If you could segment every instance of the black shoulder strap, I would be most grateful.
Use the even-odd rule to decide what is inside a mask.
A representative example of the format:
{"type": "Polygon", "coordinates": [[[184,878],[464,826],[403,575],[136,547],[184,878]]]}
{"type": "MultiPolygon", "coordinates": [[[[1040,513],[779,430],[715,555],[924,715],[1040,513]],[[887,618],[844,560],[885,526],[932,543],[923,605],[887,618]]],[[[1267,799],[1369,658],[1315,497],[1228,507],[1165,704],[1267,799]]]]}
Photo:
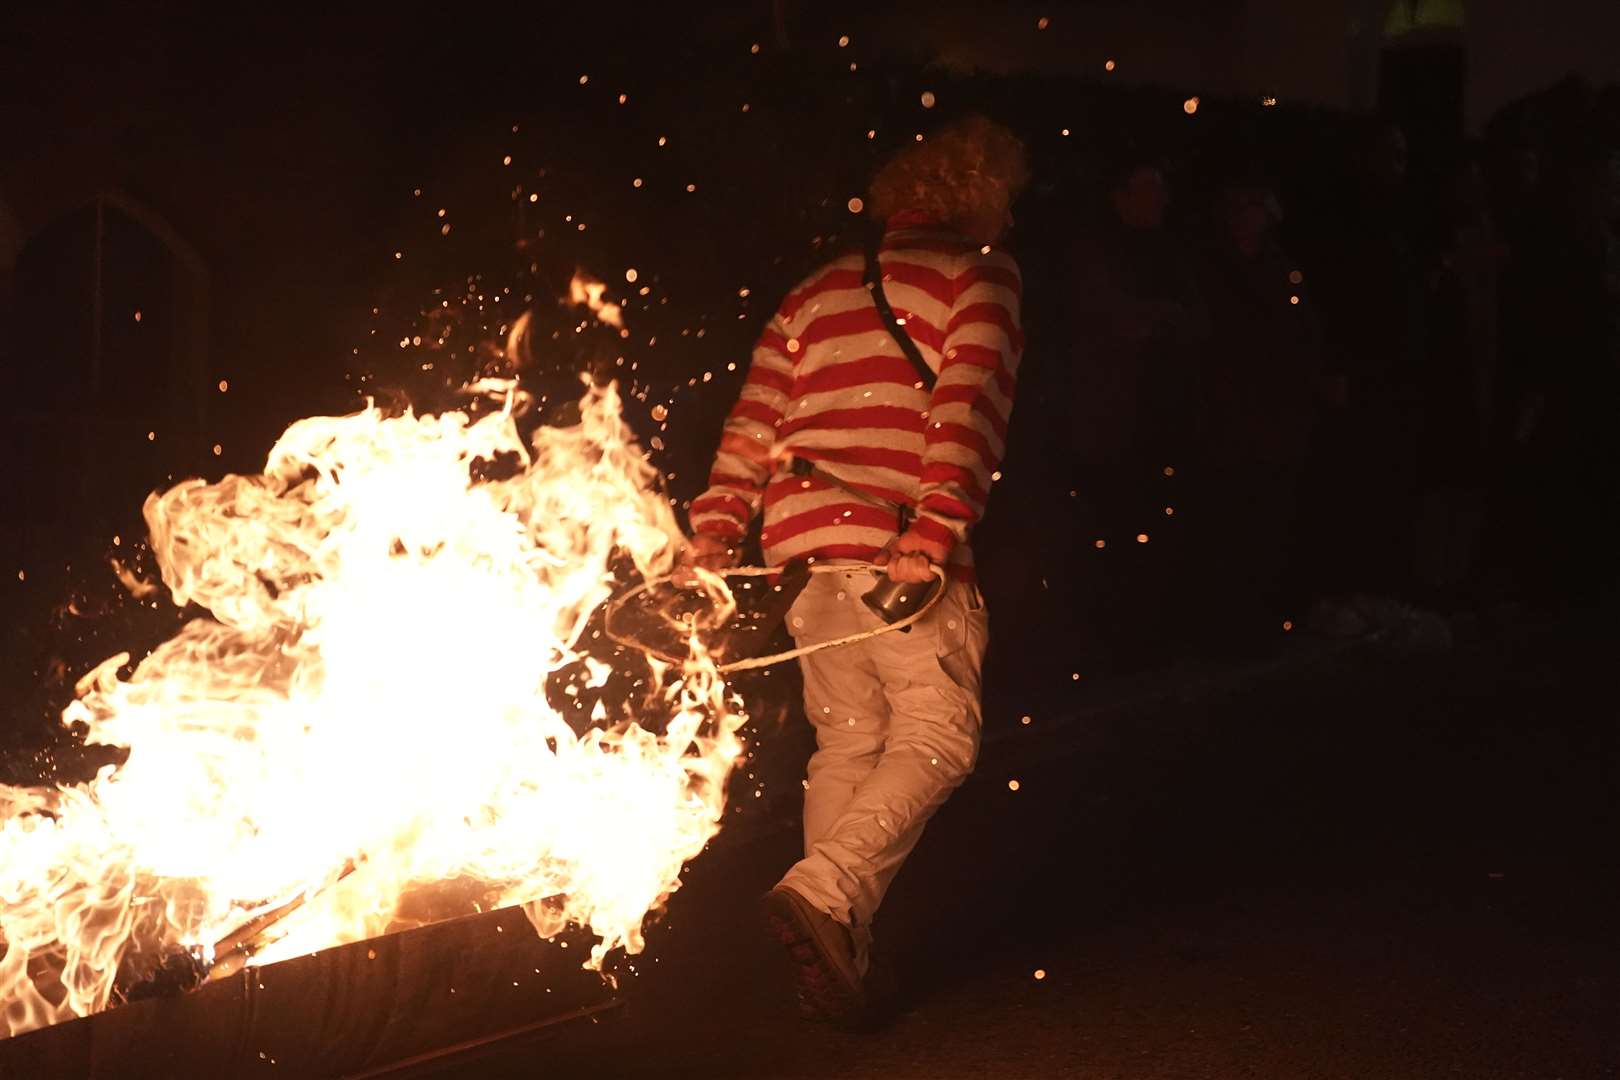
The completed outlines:
{"type": "Polygon", "coordinates": [[[865,256],[864,282],[887,329],[917,373],[925,389],[931,392],[935,385],[937,376],[927,365],[916,344],[899,323],[887,298],[882,285],[879,252],[882,236],[878,234],[868,239],[865,256]]]}

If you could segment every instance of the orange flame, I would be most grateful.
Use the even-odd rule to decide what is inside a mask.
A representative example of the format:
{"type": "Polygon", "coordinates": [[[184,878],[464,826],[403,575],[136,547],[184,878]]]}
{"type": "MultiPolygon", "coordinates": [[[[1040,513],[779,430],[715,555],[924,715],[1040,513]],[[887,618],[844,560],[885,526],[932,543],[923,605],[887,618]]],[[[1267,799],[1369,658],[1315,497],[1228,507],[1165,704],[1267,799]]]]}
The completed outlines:
{"type": "Polygon", "coordinates": [[[312,898],[277,927],[284,936],[253,960],[258,964],[385,932],[413,890],[452,879],[475,879],[493,905],[523,904],[542,936],[576,923],[598,936],[586,966],[599,967],[611,949],[641,950],[643,919],[680,886],[680,870],[719,829],[726,781],[743,748],[736,734],[744,720],[698,642],[681,672],[655,666],[647,705],[671,717],[661,732],[628,713],[577,735],[545,699],[546,677],[579,657],[578,638],[615,583],[608,560],[625,552],[643,576],[670,570],[680,534],[651,467],[620,418],[616,386],[588,390],[579,426],[540,428],[525,446],[509,408],[494,415],[385,416],[377,410],[297,421],[274,446],[262,475],[188,481],[148,500],[144,510],[163,580],[176,604],[208,609],[120,678],[125,653],[89,672],[63,721],[88,725],[90,742],[129,748],[128,760],[81,785],[59,788],[0,787],[0,1033],[16,1033],[106,1007],[124,954],[147,937],[210,959],[215,942],[302,893],[312,898]],[[478,478],[476,461],[516,460],[499,478],[478,478]]]}

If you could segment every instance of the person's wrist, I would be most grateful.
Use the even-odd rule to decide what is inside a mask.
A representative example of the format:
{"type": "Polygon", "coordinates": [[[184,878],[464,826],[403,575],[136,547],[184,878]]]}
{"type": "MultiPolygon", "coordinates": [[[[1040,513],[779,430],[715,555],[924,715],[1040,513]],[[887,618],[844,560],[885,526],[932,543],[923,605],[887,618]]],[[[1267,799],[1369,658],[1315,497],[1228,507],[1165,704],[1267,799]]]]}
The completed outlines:
{"type": "Polygon", "coordinates": [[[693,541],[697,543],[721,545],[729,545],[735,542],[734,538],[713,530],[699,529],[693,533],[693,541]]]}
{"type": "Polygon", "coordinates": [[[954,541],[932,535],[932,530],[913,524],[902,539],[899,548],[905,552],[921,554],[931,562],[937,564],[943,564],[949,561],[949,557],[954,547],[954,541]]]}

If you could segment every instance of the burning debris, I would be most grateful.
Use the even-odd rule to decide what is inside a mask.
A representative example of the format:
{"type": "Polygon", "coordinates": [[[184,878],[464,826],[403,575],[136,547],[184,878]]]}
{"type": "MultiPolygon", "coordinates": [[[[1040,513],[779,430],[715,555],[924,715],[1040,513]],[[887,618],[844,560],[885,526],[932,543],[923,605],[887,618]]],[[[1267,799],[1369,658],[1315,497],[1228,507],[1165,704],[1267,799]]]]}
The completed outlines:
{"type": "Polygon", "coordinates": [[[130,568],[117,559],[111,559],[110,564],[117,579],[132,597],[138,600],[147,598],[158,592],[158,587],[152,582],[138,578],[130,568]]]}
{"type": "Polygon", "coordinates": [[[621,305],[603,299],[607,288],[605,283],[578,269],[569,283],[569,299],[572,304],[585,306],[594,313],[599,321],[623,331],[622,310],[621,305]]]}
{"type": "Polygon", "coordinates": [[[0,1031],[11,1035],[105,1008],[141,978],[185,985],[205,973],[270,962],[441,917],[430,900],[455,883],[482,907],[522,905],[539,934],[550,938],[575,923],[599,937],[586,963],[597,968],[612,949],[641,950],[643,918],[680,886],[679,871],[718,830],[727,779],[741,752],[739,714],[701,645],[681,667],[653,662],[646,699],[614,716],[598,701],[592,726],[578,734],[546,700],[548,676],[583,659],[579,640],[625,561],[646,578],[671,569],[680,535],[656,476],[621,420],[616,388],[590,388],[575,425],[519,434],[510,391],[506,410],[484,416],[363,413],[298,421],[275,444],[262,475],[188,481],[146,501],[152,549],[174,603],[207,610],[129,670],[124,653],[86,675],[63,721],[83,728],[87,742],[127,748],[127,759],[84,784],[54,788],[0,786],[0,1031]]]}

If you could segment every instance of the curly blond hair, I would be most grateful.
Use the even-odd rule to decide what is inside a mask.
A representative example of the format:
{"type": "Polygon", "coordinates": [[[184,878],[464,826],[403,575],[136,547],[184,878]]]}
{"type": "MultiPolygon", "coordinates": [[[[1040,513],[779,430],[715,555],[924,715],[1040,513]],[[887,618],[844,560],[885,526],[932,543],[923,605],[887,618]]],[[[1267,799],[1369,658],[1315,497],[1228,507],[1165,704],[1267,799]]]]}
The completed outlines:
{"type": "Polygon", "coordinates": [[[867,211],[881,223],[902,211],[919,211],[943,226],[961,228],[991,208],[1011,206],[1029,180],[1028,157],[1023,143],[1005,128],[980,115],[972,115],[944,127],[917,144],[901,149],[878,170],[869,187],[867,211]]]}

